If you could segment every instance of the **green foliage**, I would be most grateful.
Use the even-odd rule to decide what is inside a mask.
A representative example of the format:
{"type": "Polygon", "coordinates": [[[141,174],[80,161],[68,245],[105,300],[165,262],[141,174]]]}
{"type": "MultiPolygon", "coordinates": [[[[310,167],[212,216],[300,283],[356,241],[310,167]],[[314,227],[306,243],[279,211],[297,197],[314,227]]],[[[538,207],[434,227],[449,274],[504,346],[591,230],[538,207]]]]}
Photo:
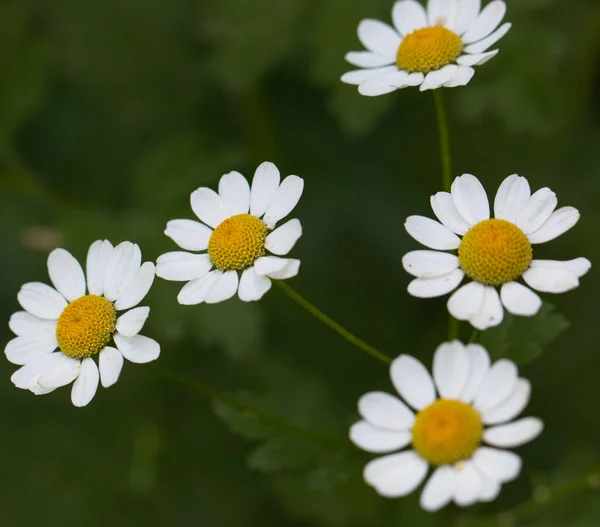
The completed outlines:
{"type": "Polygon", "coordinates": [[[481,337],[481,343],[489,352],[493,359],[505,357],[519,364],[526,364],[539,357],[547,346],[558,337],[570,326],[564,315],[555,312],[555,305],[548,303],[544,303],[538,314],[531,318],[521,317],[516,317],[507,313],[501,325],[484,332],[481,337]]]}

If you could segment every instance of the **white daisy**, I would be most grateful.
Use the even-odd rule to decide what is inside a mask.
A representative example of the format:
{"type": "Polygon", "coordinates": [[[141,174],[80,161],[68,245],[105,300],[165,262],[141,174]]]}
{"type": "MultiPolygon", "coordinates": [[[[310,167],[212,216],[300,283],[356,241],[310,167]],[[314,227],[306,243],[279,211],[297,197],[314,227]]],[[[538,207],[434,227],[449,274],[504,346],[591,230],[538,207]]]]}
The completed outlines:
{"type": "Polygon", "coordinates": [[[495,218],[490,219],[490,209],[486,192],[477,178],[468,173],[454,180],[450,193],[440,192],[431,197],[431,206],[440,223],[429,218],[418,216],[407,217],[405,228],[412,237],[434,251],[414,251],[404,255],[403,264],[406,271],[417,278],[408,285],[408,292],[414,296],[424,298],[442,296],[457,288],[466,274],[473,281],[459,288],[448,300],[448,311],[459,320],[467,320],[476,328],[482,330],[500,324],[503,318],[503,306],[513,315],[534,316],[541,307],[541,300],[537,294],[517,281],[520,277],[533,289],[547,293],[562,293],[577,287],[580,279],[591,267],[590,261],[583,257],[567,261],[533,260],[532,245],[546,242],[558,237],[576,224],[580,216],[578,210],[572,207],[563,207],[556,210],[557,196],[548,188],[543,188],[531,195],[529,184],[525,178],[513,175],[505,179],[498,189],[494,203],[495,218]],[[450,251],[459,250],[457,255],[439,251],[450,251]]]}
{"type": "Polygon", "coordinates": [[[190,305],[202,303],[216,303],[229,299],[237,293],[242,301],[257,301],[272,287],[271,279],[285,279],[297,276],[300,260],[278,257],[287,255],[302,234],[302,228],[299,220],[293,218],[273,231],[275,225],[292,211],[301,197],[304,183],[302,178],[294,175],[288,176],[280,184],[280,173],[276,166],[269,162],[265,162],[256,169],[251,187],[241,174],[234,171],[222,176],[219,182],[219,194],[208,188],[202,187],[191,193],[191,206],[194,213],[203,223],[185,219],[169,220],[165,233],[183,249],[190,251],[208,251],[199,255],[180,251],[163,254],[158,258],[156,273],[161,278],[174,281],[188,281],[178,295],[179,304],[190,305]]]}
{"type": "Polygon", "coordinates": [[[491,365],[489,355],[482,346],[474,344],[464,345],[457,341],[439,345],[433,360],[433,379],[421,362],[408,355],[401,355],[391,363],[390,374],[393,385],[407,404],[417,411],[416,416],[400,398],[381,392],[370,392],[359,398],[358,409],[363,419],[350,428],[350,438],[360,448],[373,453],[391,453],[412,444],[412,449],[377,458],[366,465],[363,473],[365,481],[381,495],[392,498],[406,496],[415,490],[425,478],[431,465],[436,467],[421,493],[421,507],[431,511],[440,509],[451,501],[461,506],[494,500],[498,496],[502,484],[513,480],[519,475],[522,463],[519,455],[505,449],[519,446],[532,440],[541,433],[544,424],[537,418],[529,417],[509,422],[522,412],[529,400],[531,388],[529,381],[518,377],[517,365],[503,358],[491,365]]]}
{"type": "Polygon", "coordinates": [[[6,345],[5,354],[9,361],[22,367],[12,375],[11,380],[18,388],[27,389],[37,395],[49,393],[74,381],[70,397],[75,406],[86,406],[95,395],[99,380],[105,388],[117,382],[125,358],[134,363],[144,363],[157,359],[160,353],[160,345],[155,341],[139,334],[149,314],[150,307],[136,307],[147,294],[154,280],[155,268],[152,262],[142,263],[139,246],[129,242],[124,242],[113,248],[110,242],[99,240],[91,245],[87,255],[86,276],[79,262],[65,249],[56,249],[48,256],[48,272],[54,288],[43,283],[35,282],[24,284],[18,294],[18,301],[24,310],[13,314],[9,323],[10,328],[17,336],[6,345]],[[98,367],[93,358],[98,355],[98,367]]]}
{"type": "Polygon", "coordinates": [[[343,82],[357,86],[362,95],[377,96],[410,86],[420,86],[421,91],[443,87],[453,87],[466,85],[474,74],[473,66],[485,63],[497,54],[498,50],[486,51],[508,32],[512,24],[506,23],[500,26],[506,12],[506,4],[500,0],[491,1],[481,12],[481,0],[429,0],[426,9],[416,0],[400,0],[395,3],[392,10],[393,28],[382,22],[372,19],[362,20],[358,27],[358,37],[367,50],[350,52],[345,57],[348,62],[362,69],[347,72],[340,78],[343,82]]]}

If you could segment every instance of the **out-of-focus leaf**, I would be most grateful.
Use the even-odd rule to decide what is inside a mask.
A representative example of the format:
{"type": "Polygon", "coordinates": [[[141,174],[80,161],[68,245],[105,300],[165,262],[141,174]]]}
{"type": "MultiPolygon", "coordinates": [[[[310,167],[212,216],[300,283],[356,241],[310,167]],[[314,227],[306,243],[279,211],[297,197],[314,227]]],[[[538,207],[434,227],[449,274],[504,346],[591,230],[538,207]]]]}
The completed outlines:
{"type": "Polygon", "coordinates": [[[544,348],[569,327],[569,323],[563,315],[555,312],[555,306],[549,303],[544,303],[536,316],[532,317],[518,317],[505,313],[505,317],[501,325],[484,332],[481,337],[481,344],[486,347],[492,357],[496,359],[503,357],[509,358],[519,364],[525,364],[534,360],[543,352],[544,348]]]}

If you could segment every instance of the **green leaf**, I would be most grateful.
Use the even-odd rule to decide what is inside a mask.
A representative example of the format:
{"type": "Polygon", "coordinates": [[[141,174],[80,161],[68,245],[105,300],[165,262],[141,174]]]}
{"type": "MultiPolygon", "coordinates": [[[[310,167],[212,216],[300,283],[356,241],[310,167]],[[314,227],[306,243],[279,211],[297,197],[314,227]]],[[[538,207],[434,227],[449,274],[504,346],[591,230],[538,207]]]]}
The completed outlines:
{"type": "Polygon", "coordinates": [[[555,305],[545,302],[536,316],[530,318],[526,317],[516,317],[506,313],[503,323],[499,326],[485,331],[481,337],[481,343],[489,352],[493,359],[504,357],[512,360],[519,364],[525,364],[534,360],[543,352],[544,348],[559,336],[565,330],[569,327],[569,323],[563,315],[555,312],[555,305]]]}
{"type": "Polygon", "coordinates": [[[298,437],[275,437],[255,448],[248,457],[247,462],[250,468],[264,472],[273,472],[283,470],[296,469],[303,468],[320,458],[323,454],[323,448],[317,443],[308,441],[307,439],[298,437]]]}

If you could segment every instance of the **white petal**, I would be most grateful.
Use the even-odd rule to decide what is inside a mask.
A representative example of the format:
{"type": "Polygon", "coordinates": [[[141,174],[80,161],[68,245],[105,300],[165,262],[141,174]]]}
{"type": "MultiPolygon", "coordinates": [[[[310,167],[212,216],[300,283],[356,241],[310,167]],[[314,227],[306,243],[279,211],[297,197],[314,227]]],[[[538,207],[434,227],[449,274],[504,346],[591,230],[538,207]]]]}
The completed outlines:
{"type": "Polygon", "coordinates": [[[423,82],[420,86],[420,91],[432,90],[440,87],[450,80],[455,72],[455,66],[446,66],[438,70],[432,71],[426,74],[423,82]]]}
{"type": "Polygon", "coordinates": [[[499,50],[495,50],[488,52],[484,53],[470,54],[466,54],[461,56],[457,58],[457,63],[462,66],[466,66],[483,65],[497,54],[499,50]]]}
{"type": "Polygon", "coordinates": [[[430,200],[431,206],[435,215],[441,223],[456,234],[463,235],[470,229],[470,226],[460,214],[454,203],[454,201],[450,193],[446,192],[439,192],[432,196],[430,200]]]}
{"type": "Polygon", "coordinates": [[[82,360],[81,367],[81,371],[73,386],[71,393],[71,399],[74,406],[79,407],[86,406],[93,398],[97,390],[99,379],[99,372],[95,362],[90,358],[82,360]]]}
{"type": "Polygon", "coordinates": [[[451,399],[458,399],[463,392],[469,378],[469,372],[470,364],[469,355],[466,348],[458,341],[443,343],[435,350],[433,361],[433,376],[438,393],[440,398],[451,399]]]}
{"type": "Polygon", "coordinates": [[[368,69],[355,70],[344,73],[341,78],[341,81],[347,84],[354,85],[360,85],[365,82],[374,79],[386,77],[398,72],[398,69],[395,65],[391,66],[368,69]]]}
{"type": "Polygon", "coordinates": [[[368,452],[375,453],[387,453],[401,449],[410,444],[413,435],[408,431],[391,431],[377,428],[365,421],[360,421],[351,426],[349,436],[351,441],[360,448],[368,452]]]}
{"type": "Polygon", "coordinates": [[[106,346],[99,354],[99,370],[102,386],[107,388],[116,383],[120,375],[123,366],[124,358],[120,351],[115,348],[106,346]]]}
{"type": "Polygon", "coordinates": [[[485,330],[491,327],[497,326],[502,322],[504,313],[503,307],[497,290],[491,286],[484,286],[484,292],[483,301],[480,312],[476,316],[469,319],[469,322],[476,328],[480,330],[485,330]]]}
{"type": "Polygon", "coordinates": [[[521,284],[516,282],[504,283],[501,289],[501,300],[503,304],[509,312],[515,315],[526,316],[533,316],[541,309],[542,302],[539,296],[528,288],[521,284]]]}
{"type": "Polygon", "coordinates": [[[212,304],[224,301],[234,296],[238,289],[239,279],[237,271],[225,271],[222,276],[207,293],[205,300],[206,304],[212,304]]]}
{"type": "Polygon", "coordinates": [[[434,26],[440,25],[448,28],[454,21],[457,13],[458,3],[456,0],[429,0],[427,4],[427,9],[429,25],[434,26]]]}
{"type": "Polygon", "coordinates": [[[489,202],[485,190],[482,185],[476,177],[470,174],[464,174],[453,181],[451,188],[451,194],[457,209],[461,215],[469,225],[473,226],[481,221],[489,219],[489,202]]]}
{"type": "Polygon", "coordinates": [[[394,4],[392,12],[392,20],[397,30],[403,35],[407,35],[428,25],[427,16],[426,12],[422,5],[415,0],[401,0],[394,4]]]}
{"type": "Polygon", "coordinates": [[[219,270],[215,270],[210,272],[201,278],[196,279],[189,282],[182,288],[177,298],[179,303],[183,305],[194,305],[202,303],[205,301],[206,297],[212,288],[219,280],[222,276],[223,272],[219,270]]]}
{"type": "Polygon", "coordinates": [[[345,60],[355,66],[363,68],[376,68],[394,63],[394,57],[381,55],[367,51],[360,51],[358,52],[350,52],[345,55],[345,60]]]}
{"type": "Polygon", "coordinates": [[[215,228],[226,219],[232,215],[222,198],[213,190],[202,186],[193,192],[190,199],[192,210],[201,221],[210,227],[215,228]]]}
{"type": "Polygon", "coordinates": [[[81,365],[81,361],[64,355],[60,361],[56,360],[54,366],[45,373],[40,376],[37,382],[43,389],[55,389],[69,384],[75,380],[80,373],[81,365]]]}
{"type": "Polygon", "coordinates": [[[500,0],[494,0],[485,7],[474,22],[468,29],[462,37],[462,39],[465,44],[469,44],[480,40],[491,34],[498,26],[502,21],[506,12],[506,4],[500,0]]]}
{"type": "Polygon", "coordinates": [[[410,236],[422,244],[429,248],[439,250],[453,250],[458,249],[460,242],[460,238],[450,230],[440,223],[427,217],[419,216],[411,216],[407,218],[404,226],[410,236]]]}
{"type": "Polygon", "coordinates": [[[514,448],[529,442],[536,438],[543,431],[543,423],[540,419],[533,417],[527,417],[511,423],[497,426],[486,429],[483,436],[483,440],[492,446],[514,448]]]}
{"type": "Polygon", "coordinates": [[[361,397],[358,402],[358,406],[359,414],[368,422],[374,426],[379,428],[397,432],[409,430],[412,427],[415,417],[412,411],[401,401],[396,397],[384,392],[369,392],[361,397]]]}
{"type": "Polygon", "coordinates": [[[568,206],[555,210],[544,224],[534,232],[528,235],[529,242],[533,244],[545,243],[558,237],[573,227],[578,221],[580,217],[579,211],[573,207],[568,206]]]}
{"type": "Polygon", "coordinates": [[[288,259],[271,256],[267,256],[256,259],[254,266],[256,273],[260,276],[265,276],[282,271],[286,267],[288,263],[288,259]]]}
{"type": "Polygon", "coordinates": [[[272,285],[271,281],[267,276],[258,276],[253,266],[243,271],[239,284],[238,295],[241,300],[247,302],[260,300],[270,289],[272,285]]]}
{"type": "Polygon", "coordinates": [[[415,87],[420,85],[424,80],[424,74],[420,72],[416,72],[409,74],[405,82],[406,86],[411,86],[415,87]]]}
{"type": "Polygon", "coordinates": [[[531,195],[529,183],[526,178],[514,174],[506,178],[501,184],[497,191],[494,203],[494,214],[496,218],[506,220],[516,224],[519,215],[524,205],[531,195]]]}
{"type": "Polygon", "coordinates": [[[180,247],[187,250],[198,251],[202,251],[207,249],[210,237],[213,231],[205,225],[196,221],[185,219],[176,219],[168,222],[164,233],[169,237],[180,247]]]}
{"type": "Polygon", "coordinates": [[[533,260],[530,265],[531,268],[536,269],[559,270],[568,271],[579,278],[585,275],[591,267],[591,263],[588,259],[580,257],[578,258],[566,261],[548,260],[533,260]]]}
{"type": "Polygon", "coordinates": [[[451,315],[458,320],[470,320],[476,317],[481,311],[483,304],[485,292],[485,286],[477,282],[473,281],[459,288],[449,299],[447,303],[447,307],[451,315]]]}
{"type": "Polygon", "coordinates": [[[86,283],[84,273],[82,268],[78,261],[66,250],[59,248],[52,251],[49,256],[47,263],[49,275],[52,282],[57,291],[63,295],[68,301],[72,301],[85,295],[86,291],[86,283]]]}
{"type": "Polygon", "coordinates": [[[378,75],[376,78],[364,81],[359,85],[358,90],[361,95],[371,97],[383,95],[396,91],[398,88],[390,83],[391,76],[384,76],[378,75]]]}
{"type": "Polygon", "coordinates": [[[18,336],[23,336],[42,333],[47,334],[55,334],[56,330],[56,321],[52,320],[47,320],[41,319],[25,311],[14,312],[9,321],[9,329],[18,336]]]}
{"type": "Polygon", "coordinates": [[[141,264],[141,253],[140,249],[137,245],[130,242],[123,242],[114,248],[107,263],[104,286],[104,293],[106,298],[111,301],[115,301],[121,293],[121,289],[134,277],[140,268],[141,264]]]}
{"type": "Polygon", "coordinates": [[[470,366],[469,371],[469,378],[463,391],[459,398],[462,401],[466,403],[471,403],[480,387],[490,367],[490,358],[486,350],[480,344],[469,344],[466,346],[469,357],[470,366]]]}
{"type": "Polygon", "coordinates": [[[369,50],[375,53],[386,56],[394,57],[401,43],[401,38],[396,31],[386,24],[380,21],[372,19],[364,19],[359,23],[358,30],[358,36],[363,45],[369,50]]]}
{"type": "Polygon", "coordinates": [[[452,254],[436,251],[419,250],[407,253],[403,258],[402,263],[405,270],[412,275],[419,278],[433,278],[445,275],[458,268],[459,264],[458,257],[452,254]]]}
{"type": "Polygon", "coordinates": [[[520,378],[517,382],[511,394],[503,401],[496,406],[483,413],[482,420],[486,425],[502,423],[511,420],[520,414],[529,402],[531,391],[531,383],[525,379],[520,378]]]}
{"type": "Polygon", "coordinates": [[[131,337],[139,333],[148,317],[149,316],[150,308],[145,306],[129,310],[118,318],[116,326],[117,331],[124,335],[124,336],[131,337]]]}
{"type": "Polygon", "coordinates": [[[265,242],[265,248],[275,255],[284,255],[288,254],[302,234],[302,227],[300,221],[297,219],[292,219],[287,222],[276,229],[267,236],[265,242]]]}
{"type": "Polygon", "coordinates": [[[368,485],[373,486],[380,495],[391,498],[405,496],[414,491],[426,476],[428,468],[427,462],[421,458],[413,451],[407,451],[378,458],[368,463],[363,472],[363,476],[368,485]]]}
{"type": "Polygon", "coordinates": [[[498,405],[510,396],[516,386],[518,375],[518,371],[516,365],[511,361],[504,359],[500,359],[493,364],[486,374],[478,391],[475,396],[473,406],[482,414],[498,405]]]}
{"type": "Polygon", "coordinates": [[[5,354],[8,360],[13,364],[22,365],[26,364],[44,355],[52,353],[58,346],[55,333],[49,332],[43,332],[24,335],[14,338],[7,343],[5,349],[5,354]]]}
{"type": "Polygon", "coordinates": [[[481,493],[483,483],[481,475],[476,469],[472,461],[465,462],[460,462],[455,468],[456,474],[454,484],[454,500],[457,505],[462,506],[468,506],[474,504],[478,499],[481,493]]]}
{"type": "Polygon", "coordinates": [[[38,386],[37,381],[40,376],[41,375],[60,365],[67,357],[60,352],[56,352],[41,357],[23,366],[12,374],[11,379],[15,386],[22,389],[30,389],[33,387],[38,386]]]}
{"type": "Polygon", "coordinates": [[[297,276],[301,262],[297,259],[287,259],[285,267],[279,271],[269,273],[267,276],[270,278],[280,280],[288,279],[297,276]]]}
{"type": "Polygon", "coordinates": [[[510,29],[512,24],[510,23],[505,23],[490,35],[483,39],[467,46],[463,49],[467,53],[471,53],[476,54],[483,53],[504,36],[510,29]]]}
{"type": "Polygon", "coordinates": [[[128,360],[135,363],[146,363],[157,359],[160,354],[160,345],[152,339],[138,334],[133,337],[126,337],[118,333],[113,336],[118,349],[123,355],[128,360]]]}
{"type": "Polygon", "coordinates": [[[284,179],[274,196],[271,204],[265,214],[263,220],[268,227],[273,228],[277,222],[287,216],[296,206],[302,194],[304,186],[304,180],[298,176],[290,175],[284,179]]]}
{"type": "Polygon", "coordinates": [[[479,501],[484,502],[491,502],[497,498],[501,490],[501,485],[499,482],[495,481],[480,473],[482,481],[482,486],[481,491],[479,497],[479,501]]]}
{"type": "Polygon", "coordinates": [[[461,35],[470,28],[476,19],[480,11],[481,5],[481,0],[459,0],[458,10],[453,29],[458,35],[461,35]]]}
{"type": "Polygon", "coordinates": [[[407,290],[413,296],[420,298],[431,298],[445,295],[455,289],[460,283],[464,277],[464,272],[460,269],[456,269],[453,271],[440,277],[424,279],[418,278],[409,283],[407,290]]]}
{"type": "Polygon", "coordinates": [[[232,215],[245,214],[249,213],[250,203],[250,187],[248,182],[243,175],[236,171],[233,171],[222,176],[219,182],[218,188],[220,197],[224,201],[232,215]]]}
{"type": "Polygon", "coordinates": [[[449,466],[445,465],[438,467],[434,472],[425,485],[420,498],[420,504],[423,509],[427,511],[432,512],[439,510],[449,503],[452,498],[456,484],[455,478],[456,474],[455,470],[449,466]]]}
{"type": "Polygon", "coordinates": [[[523,231],[527,235],[531,234],[541,227],[550,217],[557,205],[558,201],[555,193],[548,188],[542,188],[534,193],[524,204],[520,213],[517,219],[517,224],[523,231]]]}
{"type": "Polygon", "coordinates": [[[26,311],[42,319],[57,320],[64,309],[67,305],[67,301],[53,288],[45,284],[37,282],[23,284],[18,294],[18,302],[26,311]]]}
{"type": "Polygon", "coordinates": [[[263,162],[256,170],[253,178],[251,190],[251,201],[250,214],[260,218],[262,217],[270,205],[278,189],[280,180],[280,173],[276,166],[270,162],[263,162]]]}
{"type": "Polygon", "coordinates": [[[479,447],[472,458],[473,461],[479,470],[486,476],[494,481],[502,483],[514,480],[519,475],[522,464],[521,459],[518,455],[513,452],[486,447],[479,447]]]}
{"type": "Polygon", "coordinates": [[[390,374],[392,382],[395,388],[402,397],[409,405],[417,410],[421,410],[435,401],[436,396],[433,381],[429,373],[423,364],[412,356],[406,355],[401,355],[393,361],[390,367],[390,374]]]}
{"type": "Polygon", "coordinates": [[[89,248],[86,261],[86,271],[88,292],[93,295],[104,296],[104,288],[105,274],[109,259],[113,250],[112,244],[107,240],[96,240],[89,248]]]}
{"type": "Polygon", "coordinates": [[[448,81],[444,83],[444,87],[452,88],[453,87],[464,86],[468,84],[474,75],[475,71],[472,67],[459,65],[459,66],[455,67],[454,72],[451,77],[448,81]]]}
{"type": "Polygon", "coordinates": [[[156,274],[161,278],[172,281],[187,281],[201,278],[209,272],[213,265],[208,254],[193,254],[185,252],[170,252],[162,255],[158,258],[156,268],[156,274]]]}
{"type": "Polygon", "coordinates": [[[135,306],[142,301],[149,291],[153,283],[155,275],[155,265],[151,262],[145,262],[138,270],[136,274],[127,282],[123,286],[119,295],[114,305],[117,310],[124,310],[135,306]]]}
{"type": "Polygon", "coordinates": [[[529,286],[538,291],[548,293],[563,293],[579,286],[579,279],[575,274],[567,270],[561,269],[538,268],[530,267],[522,276],[525,281],[529,286]]]}

